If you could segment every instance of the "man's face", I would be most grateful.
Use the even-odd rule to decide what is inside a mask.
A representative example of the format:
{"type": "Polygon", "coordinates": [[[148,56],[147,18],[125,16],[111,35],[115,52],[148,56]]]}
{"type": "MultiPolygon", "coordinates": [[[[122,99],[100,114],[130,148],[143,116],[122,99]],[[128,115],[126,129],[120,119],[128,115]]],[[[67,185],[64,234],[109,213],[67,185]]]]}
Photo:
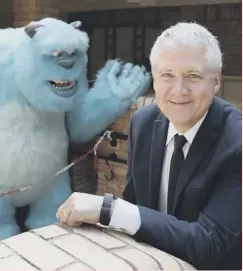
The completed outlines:
{"type": "Polygon", "coordinates": [[[154,79],[154,85],[156,100],[156,102],[162,112],[181,132],[185,132],[194,126],[204,115],[207,111],[212,101],[214,94],[219,90],[220,84],[220,74],[213,73],[207,68],[206,63],[205,55],[203,50],[199,48],[184,48],[175,47],[167,49],[162,49],[159,59],[155,67],[152,67],[152,71],[154,79]]]}

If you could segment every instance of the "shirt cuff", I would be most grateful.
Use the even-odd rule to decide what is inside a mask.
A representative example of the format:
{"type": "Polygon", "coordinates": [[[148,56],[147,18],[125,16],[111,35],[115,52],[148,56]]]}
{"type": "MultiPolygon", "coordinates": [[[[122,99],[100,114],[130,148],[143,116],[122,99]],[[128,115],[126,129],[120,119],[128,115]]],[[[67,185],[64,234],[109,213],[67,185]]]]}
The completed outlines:
{"type": "Polygon", "coordinates": [[[134,235],[139,229],[141,225],[141,221],[140,214],[139,210],[137,206],[119,198],[115,200],[115,201],[113,210],[109,226],[110,227],[117,230],[120,230],[130,235],[134,235]]]}

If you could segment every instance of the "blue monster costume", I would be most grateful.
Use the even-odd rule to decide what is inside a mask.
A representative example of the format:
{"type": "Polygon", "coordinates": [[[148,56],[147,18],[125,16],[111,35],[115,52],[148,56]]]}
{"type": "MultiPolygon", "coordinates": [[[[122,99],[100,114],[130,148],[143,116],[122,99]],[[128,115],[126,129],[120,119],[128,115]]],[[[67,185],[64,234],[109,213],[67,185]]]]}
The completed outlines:
{"type": "Polygon", "coordinates": [[[0,192],[9,191],[34,184],[32,188],[6,196],[0,197],[0,240],[19,233],[19,228],[16,223],[14,215],[16,207],[30,205],[30,210],[26,222],[26,227],[30,229],[37,228],[57,222],[56,215],[57,208],[71,195],[70,182],[68,172],[63,173],[57,181],[53,182],[50,177],[67,165],[68,147],[70,142],[85,142],[92,139],[128,109],[147,89],[150,82],[150,76],[143,67],[135,66],[130,63],[124,64],[118,61],[109,60],[98,73],[93,87],[89,90],[86,74],[87,60],[87,52],[89,45],[89,39],[86,33],[79,30],[80,22],[76,22],[69,24],[53,18],[46,18],[37,22],[33,22],[25,27],[15,29],[11,28],[0,30],[0,151],[1,155],[0,164],[0,192]]]}

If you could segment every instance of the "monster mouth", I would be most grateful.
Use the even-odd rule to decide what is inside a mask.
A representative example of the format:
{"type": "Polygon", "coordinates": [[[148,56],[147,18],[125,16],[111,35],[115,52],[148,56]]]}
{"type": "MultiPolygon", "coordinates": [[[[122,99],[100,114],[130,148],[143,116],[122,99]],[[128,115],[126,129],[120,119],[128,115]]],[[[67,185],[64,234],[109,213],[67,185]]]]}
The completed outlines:
{"type": "Polygon", "coordinates": [[[52,86],[53,87],[52,89],[54,93],[60,96],[65,97],[69,97],[73,95],[76,92],[77,88],[75,88],[77,84],[77,82],[75,81],[66,81],[54,80],[50,80],[49,82],[52,86]]]}
{"type": "Polygon", "coordinates": [[[51,84],[53,86],[58,89],[64,90],[68,89],[72,89],[76,84],[76,82],[74,81],[62,81],[53,80],[49,81],[51,84]]]}

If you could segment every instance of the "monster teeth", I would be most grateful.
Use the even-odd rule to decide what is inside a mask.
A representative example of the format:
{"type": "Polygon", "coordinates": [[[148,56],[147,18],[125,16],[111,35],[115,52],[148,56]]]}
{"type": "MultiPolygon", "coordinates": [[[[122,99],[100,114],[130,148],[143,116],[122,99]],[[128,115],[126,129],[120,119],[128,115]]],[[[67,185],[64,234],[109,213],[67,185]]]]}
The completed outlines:
{"type": "Polygon", "coordinates": [[[61,90],[69,89],[74,87],[76,84],[76,82],[74,81],[65,81],[54,80],[50,81],[55,88],[61,90]]]}
{"type": "Polygon", "coordinates": [[[69,89],[75,86],[75,82],[71,82],[73,83],[69,83],[65,86],[60,86],[56,85],[55,88],[62,90],[65,89],[69,89]]]}
{"type": "Polygon", "coordinates": [[[67,81],[58,81],[54,80],[52,81],[56,84],[69,84],[73,82],[67,81]]]}

